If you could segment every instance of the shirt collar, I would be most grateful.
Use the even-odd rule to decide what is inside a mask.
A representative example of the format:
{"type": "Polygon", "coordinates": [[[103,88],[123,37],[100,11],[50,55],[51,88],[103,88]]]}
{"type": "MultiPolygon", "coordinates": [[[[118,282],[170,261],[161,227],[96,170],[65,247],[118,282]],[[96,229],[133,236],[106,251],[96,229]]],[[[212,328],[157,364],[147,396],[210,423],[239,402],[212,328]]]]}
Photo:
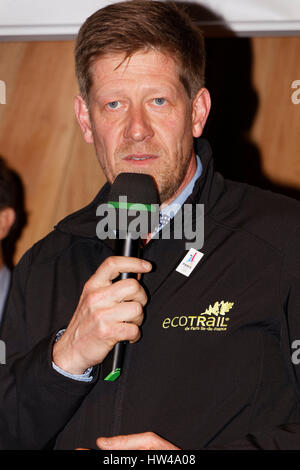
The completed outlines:
{"type": "Polygon", "coordinates": [[[189,183],[181,192],[170,204],[166,206],[161,210],[161,214],[169,216],[171,220],[193,191],[194,185],[197,179],[201,176],[202,170],[202,164],[199,156],[196,154],[197,167],[194,175],[192,179],[189,183]]]}

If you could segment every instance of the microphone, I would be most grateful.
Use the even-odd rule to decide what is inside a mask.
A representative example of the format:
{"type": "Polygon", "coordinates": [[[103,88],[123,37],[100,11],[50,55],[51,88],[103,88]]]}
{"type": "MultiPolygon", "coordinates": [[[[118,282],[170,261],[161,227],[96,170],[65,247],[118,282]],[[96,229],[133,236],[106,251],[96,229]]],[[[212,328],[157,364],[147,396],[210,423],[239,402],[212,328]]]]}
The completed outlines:
{"type": "MultiPolygon", "coordinates": [[[[153,177],[147,174],[133,173],[119,173],[111,187],[108,200],[108,205],[112,209],[109,214],[108,221],[109,229],[115,232],[117,237],[116,254],[119,256],[127,256],[141,258],[141,238],[147,234],[152,232],[158,224],[159,218],[159,199],[157,189],[153,177]]],[[[116,344],[103,361],[101,365],[101,378],[106,381],[115,381],[121,374],[127,341],[123,341],[116,344]]],[[[121,273],[114,282],[122,279],[137,278],[137,273],[121,273]]]]}

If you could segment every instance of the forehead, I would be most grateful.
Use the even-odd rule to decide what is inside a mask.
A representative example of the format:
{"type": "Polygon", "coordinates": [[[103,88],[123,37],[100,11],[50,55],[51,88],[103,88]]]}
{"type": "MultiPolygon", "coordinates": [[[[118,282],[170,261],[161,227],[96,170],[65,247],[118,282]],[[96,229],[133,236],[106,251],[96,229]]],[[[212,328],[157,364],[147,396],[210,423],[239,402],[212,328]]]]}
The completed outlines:
{"type": "Polygon", "coordinates": [[[94,63],[91,70],[92,74],[92,92],[96,93],[117,87],[128,86],[138,88],[145,88],[148,86],[164,86],[182,93],[184,89],[179,77],[179,68],[172,56],[155,51],[149,51],[147,52],[137,52],[130,57],[124,60],[124,54],[111,54],[97,59],[94,63]]]}

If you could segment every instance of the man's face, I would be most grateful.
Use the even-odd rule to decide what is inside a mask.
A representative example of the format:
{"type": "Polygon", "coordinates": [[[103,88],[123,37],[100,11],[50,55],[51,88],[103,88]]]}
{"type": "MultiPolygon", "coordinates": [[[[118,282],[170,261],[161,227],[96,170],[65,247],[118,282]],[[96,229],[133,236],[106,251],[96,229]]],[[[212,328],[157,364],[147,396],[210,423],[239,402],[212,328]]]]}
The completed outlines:
{"type": "Polygon", "coordinates": [[[172,58],[156,51],[137,53],[123,63],[123,54],[111,55],[98,59],[93,66],[93,84],[90,91],[89,112],[84,102],[80,97],[76,97],[75,110],[86,141],[94,144],[99,162],[109,182],[112,183],[117,175],[122,172],[138,172],[150,174],[154,177],[159,190],[161,202],[169,200],[191,179],[195,168],[195,160],[193,150],[193,137],[200,136],[207,112],[207,90],[203,89],[199,93],[198,102],[191,102],[179,77],[177,65],[172,58]]]}

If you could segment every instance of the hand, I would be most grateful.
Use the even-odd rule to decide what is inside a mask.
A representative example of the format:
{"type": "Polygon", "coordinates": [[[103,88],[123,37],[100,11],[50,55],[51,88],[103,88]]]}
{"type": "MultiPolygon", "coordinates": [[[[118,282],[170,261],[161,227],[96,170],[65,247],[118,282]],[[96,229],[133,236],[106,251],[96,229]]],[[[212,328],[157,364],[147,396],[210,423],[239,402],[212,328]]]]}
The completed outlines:
{"type": "Polygon", "coordinates": [[[147,295],[137,279],[128,279],[112,282],[121,273],[145,273],[150,271],[152,267],[150,263],[137,258],[117,256],[107,258],[99,267],[95,273],[87,282],[84,287],[76,310],[66,330],[59,340],[53,346],[53,362],[63,370],[72,374],[81,374],[89,367],[101,363],[115,344],[121,341],[127,341],[134,343],[140,339],[140,332],[139,328],[143,320],[143,307],[147,302],[147,295]]]}
{"type": "Polygon", "coordinates": [[[171,443],[152,432],[145,432],[143,433],[134,434],[126,435],[121,435],[107,438],[99,437],[96,442],[98,447],[102,450],[181,450],[175,446],[171,443]]]}

